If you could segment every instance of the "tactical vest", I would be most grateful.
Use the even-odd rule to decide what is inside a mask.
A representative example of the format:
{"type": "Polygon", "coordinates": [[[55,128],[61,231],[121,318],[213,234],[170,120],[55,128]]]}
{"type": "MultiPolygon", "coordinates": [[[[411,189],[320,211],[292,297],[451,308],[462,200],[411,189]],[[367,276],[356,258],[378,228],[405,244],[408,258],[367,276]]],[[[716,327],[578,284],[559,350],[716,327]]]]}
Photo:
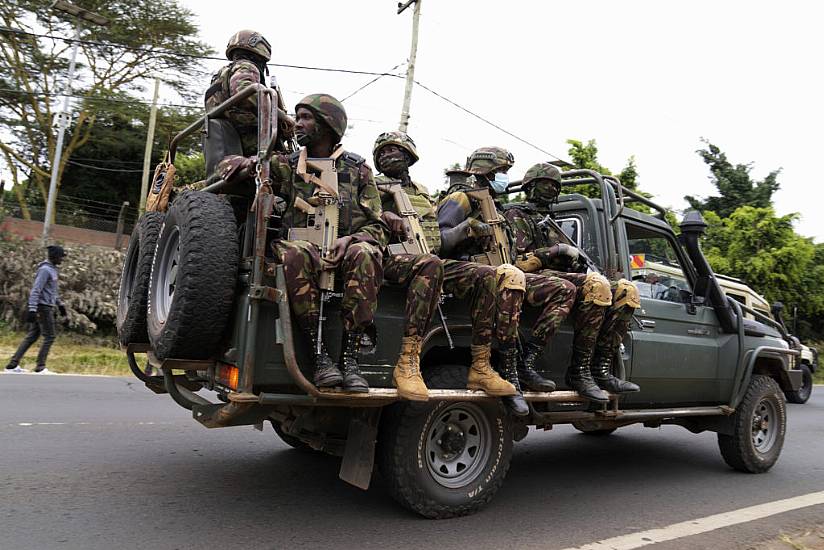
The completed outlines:
{"type": "MultiPolygon", "coordinates": [[[[240,62],[250,63],[252,62],[244,59],[238,59],[224,66],[213,75],[211,81],[210,86],[206,91],[204,97],[205,107],[207,111],[216,107],[231,97],[230,90],[230,77],[236,65],[240,62]]],[[[222,116],[230,121],[237,126],[242,127],[248,127],[252,126],[257,127],[257,110],[251,111],[245,110],[240,107],[233,107],[225,112],[222,116]]],[[[264,77],[258,67],[260,82],[264,82],[264,77]]]]}
{"type": "Polygon", "coordinates": [[[436,254],[439,251],[441,244],[440,232],[436,214],[430,198],[425,194],[423,190],[413,183],[412,186],[403,186],[406,192],[412,205],[416,212],[427,243],[431,252],[436,254]]]}
{"type": "Polygon", "coordinates": [[[543,216],[532,203],[511,203],[503,206],[503,211],[514,210],[520,210],[524,218],[526,219],[530,229],[531,242],[528,248],[529,251],[552,246],[560,241],[550,238],[549,232],[543,230],[538,226],[538,222],[545,217],[543,216]]]}

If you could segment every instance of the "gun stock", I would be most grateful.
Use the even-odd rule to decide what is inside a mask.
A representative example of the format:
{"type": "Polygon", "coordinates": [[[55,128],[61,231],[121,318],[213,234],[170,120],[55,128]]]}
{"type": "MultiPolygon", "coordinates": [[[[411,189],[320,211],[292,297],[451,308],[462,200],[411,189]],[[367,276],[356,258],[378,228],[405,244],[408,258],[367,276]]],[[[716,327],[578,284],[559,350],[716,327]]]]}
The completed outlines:
{"type": "Polygon", "coordinates": [[[388,246],[390,254],[413,254],[417,255],[430,253],[417,213],[399,182],[378,185],[380,190],[391,195],[395,204],[396,208],[404,223],[404,237],[400,243],[393,243],[388,246]]]}
{"type": "Polygon", "coordinates": [[[481,214],[481,221],[491,226],[493,231],[493,238],[488,250],[480,254],[471,256],[473,262],[496,266],[506,263],[511,263],[510,247],[504,226],[504,221],[498,214],[494,200],[487,189],[477,189],[466,192],[467,196],[479,202],[481,214]]]}

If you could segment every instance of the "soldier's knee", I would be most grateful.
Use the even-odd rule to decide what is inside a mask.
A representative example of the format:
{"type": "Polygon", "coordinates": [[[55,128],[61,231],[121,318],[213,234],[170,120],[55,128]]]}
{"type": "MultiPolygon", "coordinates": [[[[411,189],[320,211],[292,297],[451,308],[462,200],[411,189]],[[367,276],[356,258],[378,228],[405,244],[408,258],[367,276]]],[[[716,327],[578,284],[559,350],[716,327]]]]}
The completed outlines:
{"type": "Polygon", "coordinates": [[[612,303],[612,292],[610,282],[602,275],[595,272],[591,272],[587,276],[582,289],[583,303],[593,303],[600,306],[610,306],[612,303]]]}
{"type": "Polygon", "coordinates": [[[620,279],[617,283],[615,287],[613,299],[613,306],[616,308],[627,306],[637,310],[641,305],[639,292],[637,288],[631,281],[624,279],[620,279]]]}
{"type": "Polygon", "coordinates": [[[525,291],[526,287],[526,278],[524,274],[521,270],[510,264],[504,264],[497,266],[496,272],[497,290],[502,291],[505,289],[510,289],[514,290],[525,291]]]}
{"type": "Polygon", "coordinates": [[[442,281],[444,276],[443,263],[440,258],[439,258],[433,254],[426,254],[419,259],[420,271],[421,274],[429,277],[435,280],[442,281]]]}

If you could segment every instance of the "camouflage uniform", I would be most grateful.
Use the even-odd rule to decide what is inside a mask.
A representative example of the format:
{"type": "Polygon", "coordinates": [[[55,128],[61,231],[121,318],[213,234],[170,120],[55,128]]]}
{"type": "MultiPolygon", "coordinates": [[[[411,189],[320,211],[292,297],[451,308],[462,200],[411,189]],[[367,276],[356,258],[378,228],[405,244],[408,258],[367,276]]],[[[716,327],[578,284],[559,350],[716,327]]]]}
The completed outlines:
{"type": "Polygon", "coordinates": [[[558,245],[576,247],[553,220],[541,223],[551,212],[550,206],[560,190],[560,172],[550,164],[542,163],[529,168],[523,180],[529,196],[541,202],[511,204],[504,207],[504,215],[513,231],[516,253],[520,259],[517,264],[526,271],[532,271],[563,278],[573,283],[577,289],[572,318],[574,328],[573,351],[573,362],[589,359],[594,350],[598,358],[605,357],[612,358],[619,350],[619,346],[628,332],[634,309],[635,300],[628,300],[626,295],[632,286],[629,281],[623,280],[609,282],[597,274],[576,272],[570,265],[570,257],[559,253],[558,245]],[[545,186],[532,183],[540,179],[545,186]],[[533,255],[532,259],[525,259],[529,253],[533,255]]]}

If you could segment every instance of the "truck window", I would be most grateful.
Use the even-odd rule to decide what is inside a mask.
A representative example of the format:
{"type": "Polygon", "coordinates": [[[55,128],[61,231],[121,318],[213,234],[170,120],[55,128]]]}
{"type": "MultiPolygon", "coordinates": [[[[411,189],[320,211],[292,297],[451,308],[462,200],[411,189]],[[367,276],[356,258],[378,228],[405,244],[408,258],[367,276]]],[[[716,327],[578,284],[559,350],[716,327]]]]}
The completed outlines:
{"type": "Polygon", "coordinates": [[[662,234],[646,228],[627,223],[626,227],[631,265],[631,279],[638,289],[642,297],[673,302],[684,303],[689,301],[691,289],[682,267],[673,241],[662,234]],[[664,266],[665,269],[655,269],[656,266],[664,266]]]}
{"type": "Polygon", "coordinates": [[[562,230],[577,246],[581,247],[580,232],[581,221],[577,218],[563,218],[556,221],[562,230]]]}

